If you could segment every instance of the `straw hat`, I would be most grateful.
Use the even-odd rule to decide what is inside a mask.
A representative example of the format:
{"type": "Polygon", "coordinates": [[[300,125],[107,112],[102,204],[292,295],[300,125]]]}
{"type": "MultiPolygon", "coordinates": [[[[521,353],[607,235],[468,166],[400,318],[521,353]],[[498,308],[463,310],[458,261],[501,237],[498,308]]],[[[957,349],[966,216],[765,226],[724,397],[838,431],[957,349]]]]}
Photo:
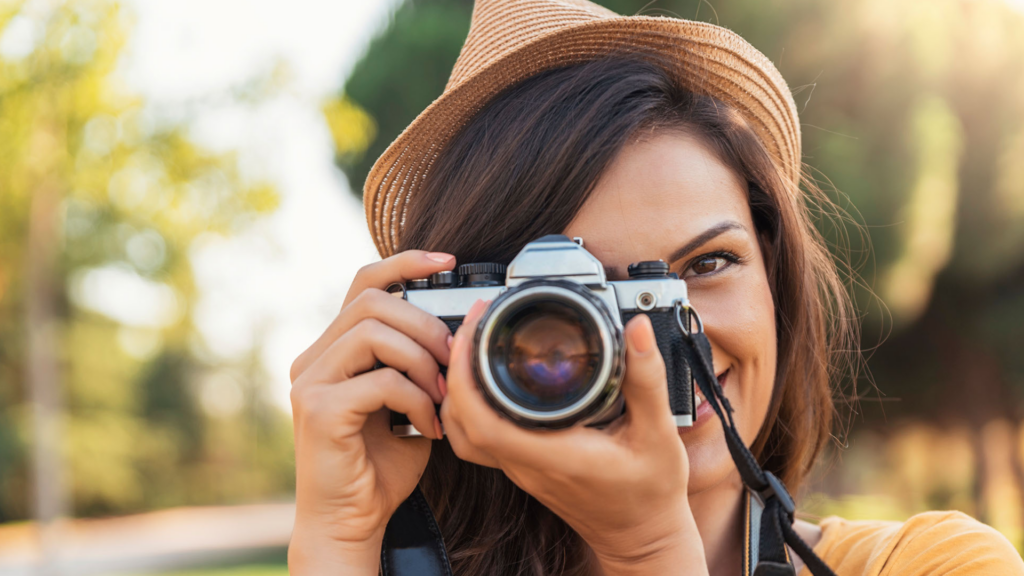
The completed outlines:
{"type": "Polygon", "coordinates": [[[476,0],[469,34],[442,95],[412,122],[375,163],[364,186],[364,207],[372,237],[383,258],[396,252],[410,199],[416,195],[437,154],[472,116],[503,90],[541,71],[597,59],[612,52],[631,52],[663,67],[688,91],[712,96],[734,107],[748,121],[785,174],[797,183],[800,174],[801,138],[796,106],[786,83],[769,59],[732,31],[710,24],[659,16],[621,16],[586,0],[476,0]]]}

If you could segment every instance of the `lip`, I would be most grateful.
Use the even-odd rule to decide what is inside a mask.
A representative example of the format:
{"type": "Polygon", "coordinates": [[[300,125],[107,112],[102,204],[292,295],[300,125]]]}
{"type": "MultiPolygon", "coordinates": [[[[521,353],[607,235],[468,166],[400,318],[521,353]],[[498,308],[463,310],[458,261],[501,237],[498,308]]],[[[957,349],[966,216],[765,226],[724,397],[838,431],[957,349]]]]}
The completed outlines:
{"type": "MultiPolygon", "coordinates": [[[[700,427],[707,422],[716,418],[710,402],[705,401],[700,404],[696,411],[693,425],[688,427],[679,427],[678,431],[682,432],[700,427]]],[[[720,387],[724,390],[727,384],[731,369],[730,367],[717,376],[720,387]]]]}

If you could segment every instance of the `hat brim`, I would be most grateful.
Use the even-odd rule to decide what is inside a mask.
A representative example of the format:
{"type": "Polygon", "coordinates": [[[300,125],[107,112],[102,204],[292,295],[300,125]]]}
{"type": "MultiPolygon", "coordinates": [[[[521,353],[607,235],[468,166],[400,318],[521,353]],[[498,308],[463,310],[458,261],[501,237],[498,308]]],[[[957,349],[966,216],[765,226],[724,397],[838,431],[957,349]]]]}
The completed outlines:
{"type": "Polygon", "coordinates": [[[637,54],[664,68],[684,89],[718,99],[736,109],[758,135],[779,167],[794,182],[798,182],[800,171],[800,131],[795,104],[782,76],[765,56],[732,31],[710,24],[663,17],[632,16],[594,20],[557,28],[488,63],[456,85],[449,87],[399,135],[372,167],[364,186],[364,205],[373,240],[383,258],[396,252],[409,202],[420,187],[437,154],[468,121],[499,93],[527,78],[547,70],[598,59],[613,53],[637,54]]]}

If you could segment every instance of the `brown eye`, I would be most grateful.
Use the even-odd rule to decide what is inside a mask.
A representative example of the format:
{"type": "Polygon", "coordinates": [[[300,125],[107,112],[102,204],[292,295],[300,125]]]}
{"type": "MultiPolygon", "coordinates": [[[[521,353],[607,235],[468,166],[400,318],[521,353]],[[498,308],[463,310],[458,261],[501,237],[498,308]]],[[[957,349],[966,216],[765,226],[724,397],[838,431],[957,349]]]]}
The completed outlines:
{"type": "Polygon", "coordinates": [[[715,274],[724,270],[733,264],[740,262],[740,259],[731,253],[719,252],[702,255],[695,258],[683,273],[682,278],[690,278],[715,274]]]}
{"type": "Polygon", "coordinates": [[[709,256],[700,258],[691,265],[691,270],[698,275],[712,273],[725,265],[725,258],[709,256]]]}

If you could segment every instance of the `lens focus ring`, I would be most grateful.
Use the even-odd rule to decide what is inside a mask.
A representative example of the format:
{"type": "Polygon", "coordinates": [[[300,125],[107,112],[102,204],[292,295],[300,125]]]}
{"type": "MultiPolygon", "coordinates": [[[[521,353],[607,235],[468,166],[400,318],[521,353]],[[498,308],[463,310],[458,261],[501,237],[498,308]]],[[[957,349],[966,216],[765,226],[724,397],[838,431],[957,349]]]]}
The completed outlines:
{"type": "Polygon", "coordinates": [[[475,362],[483,393],[493,407],[511,419],[529,427],[560,428],[595,419],[607,411],[617,398],[622,371],[623,353],[621,330],[608,311],[607,306],[587,288],[576,283],[558,280],[539,280],[522,284],[498,298],[481,321],[477,332],[475,362]]]}

